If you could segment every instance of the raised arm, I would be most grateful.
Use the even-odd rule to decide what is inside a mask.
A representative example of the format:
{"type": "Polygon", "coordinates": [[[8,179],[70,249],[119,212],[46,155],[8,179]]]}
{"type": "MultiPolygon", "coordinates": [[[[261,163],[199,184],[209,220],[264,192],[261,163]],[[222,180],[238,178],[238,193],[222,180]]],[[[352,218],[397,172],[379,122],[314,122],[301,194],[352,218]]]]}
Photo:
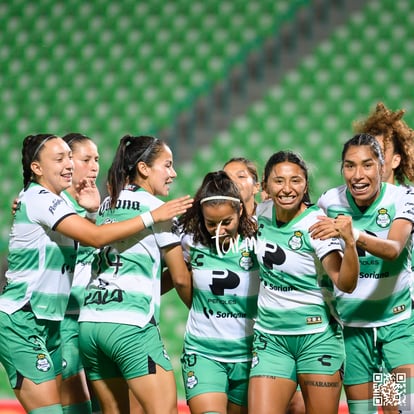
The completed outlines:
{"type": "Polygon", "coordinates": [[[322,263],[330,278],[335,284],[337,288],[347,293],[352,293],[356,286],[359,274],[359,262],[357,249],[352,226],[352,218],[348,216],[340,216],[335,223],[335,228],[339,237],[344,240],[344,248],[342,256],[338,250],[328,255],[323,259],[322,263]]]}
{"type": "MultiPolygon", "coordinates": [[[[115,241],[130,237],[139,232],[145,229],[148,222],[144,223],[141,216],[119,222],[106,224],[102,226],[98,226],[88,220],[74,214],[63,219],[57,226],[56,230],[68,237],[78,241],[83,244],[99,248],[115,241]]],[[[162,222],[184,213],[192,204],[193,200],[190,196],[185,196],[166,202],[159,207],[151,211],[152,222],[162,222]]]]}

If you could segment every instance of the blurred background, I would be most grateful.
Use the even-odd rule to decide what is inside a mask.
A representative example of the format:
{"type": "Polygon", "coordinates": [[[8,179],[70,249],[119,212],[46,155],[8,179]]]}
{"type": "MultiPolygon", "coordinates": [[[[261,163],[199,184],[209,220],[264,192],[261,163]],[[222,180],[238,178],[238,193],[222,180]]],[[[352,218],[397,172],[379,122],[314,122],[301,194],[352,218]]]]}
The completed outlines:
{"type": "MultiPolygon", "coordinates": [[[[80,132],[92,138],[98,145],[101,157],[100,188],[104,194],[106,173],[120,138],[126,134],[139,135],[150,134],[166,140],[172,149],[177,176],[169,197],[193,194],[207,171],[220,169],[228,158],[242,156],[252,159],[261,173],[265,163],[272,153],[284,148],[301,153],[310,168],[311,192],[313,202],[327,188],[340,184],[340,154],[343,143],[353,135],[352,122],[368,115],[380,100],[392,110],[406,109],[405,122],[414,126],[414,3],[410,0],[161,0],[89,0],[0,0],[0,131],[0,165],[2,188],[0,224],[0,255],[4,274],[12,201],[22,188],[21,145],[25,136],[34,133],[52,133],[63,135],[69,132],[80,132]]],[[[163,297],[161,330],[174,365],[180,398],[184,396],[179,365],[179,358],[187,312],[173,291],[163,297]]],[[[14,398],[3,371],[0,365],[0,398],[14,398]]]]}

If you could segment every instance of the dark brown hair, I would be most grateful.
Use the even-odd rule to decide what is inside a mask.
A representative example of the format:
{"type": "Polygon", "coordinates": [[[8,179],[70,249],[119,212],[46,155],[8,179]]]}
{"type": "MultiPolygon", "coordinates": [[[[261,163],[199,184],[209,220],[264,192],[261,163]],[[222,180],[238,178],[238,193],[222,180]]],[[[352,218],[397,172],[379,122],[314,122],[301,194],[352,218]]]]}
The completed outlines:
{"type": "Polygon", "coordinates": [[[183,232],[187,234],[191,234],[195,243],[200,243],[211,248],[214,248],[214,241],[205,226],[203,212],[203,208],[200,201],[208,197],[221,196],[230,197],[241,201],[221,199],[215,199],[206,201],[203,205],[214,205],[226,203],[230,203],[237,213],[242,212],[239,220],[238,233],[243,237],[254,237],[257,229],[256,222],[251,219],[247,214],[246,209],[241,207],[243,204],[239,190],[237,186],[224,171],[217,171],[215,172],[210,172],[205,176],[201,185],[195,194],[192,207],[180,218],[180,222],[183,232]]]}

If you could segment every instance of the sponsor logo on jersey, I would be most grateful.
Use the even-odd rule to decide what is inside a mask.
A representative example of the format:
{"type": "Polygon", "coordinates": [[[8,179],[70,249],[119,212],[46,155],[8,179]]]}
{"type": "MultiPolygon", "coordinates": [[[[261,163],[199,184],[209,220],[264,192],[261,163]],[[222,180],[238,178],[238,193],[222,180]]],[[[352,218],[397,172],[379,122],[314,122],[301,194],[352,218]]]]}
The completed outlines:
{"type": "Polygon", "coordinates": [[[227,269],[223,270],[212,270],[212,282],[209,286],[212,293],[215,295],[221,296],[225,294],[225,290],[234,289],[238,287],[240,283],[240,278],[238,274],[227,269]]]}
{"type": "Polygon", "coordinates": [[[328,361],[333,358],[332,357],[331,355],[323,355],[317,360],[322,364],[320,365],[327,366],[331,366],[331,363],[328,361]]]}
{"type": "Polygon", "coordinates": [[[372,265],[376,265],[380,264],[380,260],[378,260],[374,258],[364,259],[360,258],[360,264],[366,266],[372,265]]]}
{"type": "Polygon", "coordinates": [[[214,315],[214,311],[211,309],[209,309],[205,307],[203,307],[203,312],[207,319],[209,319],[211,318],[209,317],[214,315]]]}
{"type": "Polygon", "coordinates": [[[268,289],[272,291],[283,292],[289,292],[296,291],[300,290],[296,287],[294,286],[286,286],[276,285],[267,281],[262,278],[260,279],[266,289],[268,289]]]}
{"type": "Polygon", "coordinates": [[[289,246],[292,250],[299,250],[303,245],[303,233],[300,231],[295,231],[293,235],[289,240],[288,242],[289,246]]]}
{"type": "Polygon", "coordinates": [[[64,203],[64,200],[62,199],[55,199],[51,205],[50,205],[48,209],[53,216],[57,208],[60,204],[64,203]]]}
{"type": "Polygon", "coordinates": [[[216,318],[232,318],[236,319],[241,318],[245,318],[247,317],[246,313],[242,312],[227,312],[217,311],[216,318]]]}
{"type": "MultiPolygon", "coordinates": [[[[121,209],[126,210],[132,210],[136,211],[140,210],[140,202],[136,200],[120,199],[119,198],[116,202],[115,206],[115,210],[121,209]]],[[[112,210],[111,206],[110,199],[106,199],[101,205],[98,211],[98,215],[102,215],[108,210],[112,210]]]]}
{"type": "Polygon", "coordinates": [[[225,319],[229,318],[229,319],[233,318],[235,319],[242,318],[246,318],[247,314],[243,312],[233,312],[227,311],[229,312],[217,311],[216,313],[211,309],[209,309],[205,307],[203,307],[203,312],[207,319],[210,319],[210,317],[214,317],[220,319],[225,319]]]}
{"type": "Polygon", "coordinates": [[[213,298],[209,298],[208,301],[209,303],[218,304],[224,304],[222,305],[231,304],[235,304],[237,303],[235,299],[225,299],[213,298]]]}
{"type": "Polygon", "coordinates": [[[94,304],[97,305],[104,305],[115,302],[119,303],[123,302],[123,290],[119,289],[108,290],[104,289],[103,290],[95,289],[85,296],[84,301],[84,305],[86,306],[94,304]]]}
{"type": "Polygon", "coordinates": [[[379,227],[384,228],[388,227],[390,225],[391,221],[390,215],[388,214],[388,210],[385,208],[380,208],[378,211],[378,215],[376,219],[376,222],[379,227]]]}
{"type": "Polygon", "coordinates": [[[36,367],[39,371],[46,372],[50,370],[51,366],[51,365],[47,358],[45,354],[38,354],[37,356],[36,367]]]}
{"type": "Polygon", "coordinates": [[[405,311],[406,307],[403,303],[402,305],[395,306],[393,309],[393,313],[396,314],[400,313],[404,311],[405,311]]]}
{"type": "Polygon", "coordinates": [[[368,273],[360,272],[359,278],[372,279],[378,279],[387,278],[390,276],[389,272],[375,273],[368,273]]]}
{"type": "Polygon", "coordinates": [[[306,319],[306,323],[309,325],[315,324],[319,324],[322,323],[322,317],[320,316],[308,316],[306,319]]]}
{"type": "Polygon", "coordinates": [[[282,248],[275,244],[268,242],[264,242],[266,243],[262,243],[263,248],[260,252],[262,259],[263,265],[268,269],[273,269],[273,265],[279,265],[283,264],[286,260],[286,254],[282,248]]]}

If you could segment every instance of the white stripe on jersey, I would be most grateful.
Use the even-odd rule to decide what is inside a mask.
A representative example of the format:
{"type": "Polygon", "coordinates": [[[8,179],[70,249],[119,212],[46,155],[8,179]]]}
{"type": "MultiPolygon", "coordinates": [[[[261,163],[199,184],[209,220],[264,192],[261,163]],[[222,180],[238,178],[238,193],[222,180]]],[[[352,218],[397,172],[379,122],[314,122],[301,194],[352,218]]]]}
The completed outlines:
{"type": "Polygon", "coordinates": [[[76,257],[75,244],[73,240],[51,229],[63,218],[76,212],[66,200],[33,182],[26,191],[22,191],[19,195],[19,207],[16,213],[10,235],[9,248],[9,268],[6,273],[7,285],[4,292],[0,297],[0,310],[10,314],[19,309],[30,300],[33,311],[39,319],[62,320],[67,305],[76,257]]]}

